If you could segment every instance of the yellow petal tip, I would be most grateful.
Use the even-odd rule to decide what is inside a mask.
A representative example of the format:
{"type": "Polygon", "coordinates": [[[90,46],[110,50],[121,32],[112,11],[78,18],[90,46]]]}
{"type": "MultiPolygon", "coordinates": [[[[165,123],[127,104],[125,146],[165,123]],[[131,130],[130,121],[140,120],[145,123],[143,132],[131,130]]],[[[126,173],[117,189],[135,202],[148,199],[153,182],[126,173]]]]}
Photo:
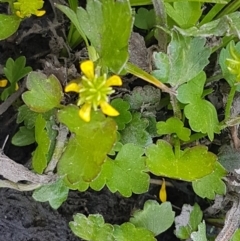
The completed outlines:
{"type": "Polygon", "coordinates": [[[80,65],[80,67],[83,73],[87,78],[91,80],[94,79],[94,63],[90,60],[89,60],[82,62],[80,65]]]}

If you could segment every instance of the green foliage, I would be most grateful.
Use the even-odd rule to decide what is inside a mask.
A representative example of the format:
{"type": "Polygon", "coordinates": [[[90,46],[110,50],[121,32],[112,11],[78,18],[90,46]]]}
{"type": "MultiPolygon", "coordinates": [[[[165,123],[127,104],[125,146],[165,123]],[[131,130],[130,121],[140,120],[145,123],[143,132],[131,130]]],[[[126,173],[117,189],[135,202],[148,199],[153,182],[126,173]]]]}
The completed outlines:
{"type": "MultiPolygon", "coordinates": [[[[76,14],[68,9],[64,8],[65,13],[68,12],[67,16],[70,17],[73,22],[81,35],[87,37],[96,51],[100,59],[100,62],[103,67],[108,67],[112,72],[116,73],[120,73],[127,61],[129,56],[128,51],[128,41],[130,37],[133,21],[131,9],[129,2],[127,0],[121,1],[106,0],[102,1],[88,1],[87,3],[86,10],[82,8],[78,8],[76,14]],[[118,19],[118,21],[114,20],[118,19]]],[[[63,11],[63,6],[59,8],[63,11]]]]}
{"type": "MultiPolygon", "coordinates": [[[[90,61],[82,70],[82,76],[67,85],[69,91],[73,90],[78,94],[77,105],[66,105],[70,98],[63,99],[62,85],[54,75],[47,76],[40,72],[31,72],[31,67],[25,67],[26,61],[25,57],[7,61],[4,73],[11,85],[4,89],[1,98],[4,100],[15,91],[17,81],[27,75],[27,91],[23,93],[22,98],[25,104],[19,108],[17,123],[23,123],[11,141],[18,146],[38,143],[32,158],[33,175],[44,178],[49,176],[49,162],[58,161],[51,171],[56,174],[57,181],[42,186],[34,192],[33,197],[39,202],[48,202],[56,210],[67,198],[69,189],[84,191],[90,188],[98,192],[106,186],[111,192],[127,197],[137,194],[146,193],[149,189],[152,175],[192,182],[194,192],[202,198],[214,199],[216,194],[223,195],[227,192],[223,179],[228,172],[217,162],[217,156],[209,151],[207,146],[196,145],[194,141],[206,136],[213,142],[214,135],[226,126],[238,124],[239,117],[230,118],[232,102],[237,86],[239,76],[238,72],[240,64],[240,45],[231,43],[221,51],[219,61],[223,75],[231,88],[225,110],[225,119],[219,123],[216,109],[213,104],[205,99],[213,91],[214,87],[208,85],[206,90],[206,76],[204,69],[208,68],[209,58],[212,52],[223,46],[235,36],[239,36],[239,12],[230,13],[233,5],[228,4],[223,8],[218,5],[225,1],[211,0],[207,1],[191,0],[187,1],[164,0],[165,9],[157,9],[162,0],[153,0],[154,10],[139,8],[135,16],[135,26],[143,30],[141,34],[147,33],[146,46],[150,45],[155,27],[164,31],[171,37],[164,39],[158,38],[159,46],[166,45],[168,49],[160,49],[152,55],[154,62],[152,75],[129,61],[129,38],[131,34],[134,16],[130,4],[137,6],[153,2],[148,0],[87,0],[86,8],[78,7],[78,0],[69,1],[70,7],[56,5],[71,21],[69,43],[74,45],[80,37],[85,41],[90,61]],[[127,88],[128,94],[121,93],[121,89],[108,106],[110,95],[103,99],[96,95],[96,104],[90,105],[88,93],[84,97],[83,80],[89,85],[89,92],[98,92],[97,88],[91,88],[91,81],[98,79],[100,88],[102,82],[110,94],[114,92],[110,87],[122,85],[121,78],[111,78],[111,72],[123,75],[128,73],[145,80],[152,85],[138,86],[131,90],[133,84],[126,81],[123,88],[127,88]],[[215,48],[211,49],[205,39],[211,35],[224,36],[221,43],[215,48]],[[218,3],[202,17],[203,2],[213,2],[218,3]],[[65,137],[61,141],[61,131],[56,131],[55,126],[65,127],[65,137]],[[79,117],[90,114],[90,121],[86,122],[79,117]],[[106,117],[103,113],[112,113],[113,117],[106,117]],[[156,16],[160,26],[155,26],[156,16]],[[60,158],[54,159],[58,153],[60,158]]],[[[82,239],[92,241],[126,241],[133,240],[154,241],[156,236],[166,231],[172,225],[175,215],[169,202],[159,204],[155,201],[147,200],[142,210],[135,211],[130,221],[120,225],[107,224],[101,215],[91,215],[76,214],[70,225],[73,232],[82,239]]],[[[194,206],[184,205],[180,216],[175,219],[177,237],[181,239],[191,239],[195,241],[206,241],[206,229],[201,209],[196,203],[194,206]]],[[[228,147],[219,154],[219,160],[229,172],[239,170],[239,152],[228,147]]],[[[16,17],[0,15],[0,25],[3,29],[0,39],[11,35],[18,27],[21,20],[16,17]],[[11,20],[13,29],[7,29],[11,20]]],[[[20,12],[19,5],[16,1],[15,12],[20,17],[30,12],[20,12]]],[[[38,188],[43,183],[37,183],[38,188]]]]}
{"type": "Polygon", "coordinates": [[[84,215],[79,213],[73,216],[74,220],[69,223],[69,225],[74,234],[79,237],[85,240],[92,241],[106,240],[107,241],[114,241],[113,230],[113,226],[109,224],[105,224],[102,216],[98,214],[93,215],[91,214],[87,217],[84,215]]]}
{"type": "MultiPolygon", "coordinates": [[[[202,219],[203,215],[201,210],[198,204],[195,203],[194,206],[186,205],[186,204],[183,206],[181,214],[175,218],[176,229],[175,233],[178,238],[183,239],[188,239],[193,231],[196,231],[202,219]]],[[[196,236],[196,234],[193,235],[196,236]]]]}
{"type": "Polygon", "coordinates": [[[50,146],[50,139],[47,132],[46,128],[47,122],[43,117],[40,113],[36,119],[35,128],[35,138],[38,145],[38,146],[34,152],[32,161],[32,165],[34,170],[39,173],[43,173],[43,172],[47,165],[48,161],[50,161],[50,159],[48,156],[48,154],[50,146]]]}
{"type": "Polygon", "coordinates": [[[65,185],[63,179],[60,179],[55,182],[50,184],[47,184],[35,190],[32,196],[36,201],[42,202],[46,202],[48,201],[50,205],[53,209],[58,209],[62,204],[67,199],[69,190],[65,185]]]}
{"type": "Polygon", "coordinates": [[[132,116],[129,110],[130,106],[130,104],[122,99],[118,98],[115,98],[111,103],[111,105],[121,114],[113,119],[116,121],[118,128],[118,130],[123,130],[128,123],[132,120],[132,116]]]}
{"type": "Polygon", "coordinates": [[[74,215],[74,221],[70,222],[70,226],[71,230],[75,233],[75,235],[85,240],[90,241],[101,241],[99,240],[110,241],[119,240],[124,241],[133,240],[152,241],[156,241],[156,240],[151,232],[143,228],[139,228],[135,227],[132,223],[125,223],[120,226],[116,225],[112,226],[111,224],[105,224],[102,216],[98,214],[94,215],[90,214],[87,219],[83,214],[79,214],[74,215]]]}
{"type": "Polygon", "coordinates": [[[165,7],[168,15],[182,28],[189,28],[195,25],[198,21],[202,13],[201,7],[201,3],[199,2],[179,1],[175,1],[172,6],[170,3],[165,3],[165,7]]]}
{"type": "Polygon", "coordinates": [[[172,86],[176,87],[184,83],[189,81],[198,75],[208,63],[208,59],[211,53],[210,48],[206,47],[205,44],[206,40],[203,38],[194,38],[181,36],[180,34],[173,32],[171,41],[168,46],[167,54],[163,53],[155,53],[153,56],[157,70],[153,71],[153,75],[160,80],[168,83],[172,86]]]}
{"type": "Polygon", "coordinates": [[[53,75],[47,76],[39,72],[32,72],[28,75],[27,79],[27,83],[26,84],[29,91],[24,92],[22,96],[23,100],[28,107],[33,111],[41,113],[46,112],[56,107],[59,107],[63,94],[62,92],[62,88],[60,84],[58,79],[53,75]]]}
{"type": "Polygon", "coordinates": [[[175,213],[172,210],[171,204],[168,202],[162,203],[160,206],[158,202],[157,202],[153,200],[147,200],[144,205],[144,209],[140,211],[135,211],[132,218],[131,217],[130,222],[134,224],[137,227],[143,227],[151,231],[156,236],[165,231],[173,224],[174,220],[175,213]]]}
{"type": "MultiPolygon", "coordinates": [[[[221,67],[222,73],[224,78],[228,83],[232,88],[237,82],[238,82],[237,77],[235,74],[231,73],[229,69],[228,68],[227,63],[227,59],[231,59],[230,45],[227,45],[227,47],[222,49],[220,53],[219,59],[219,63],[221,67]]],[[[236,49],[236,51],[240,53],[240,42],[239,42],[234,46],[236,49]]],[[[240,85],[238,85],[237,88],[238,91],[240,91],[240,85]]]]}
{"type": "Polygon", "coordinates": [[[192,232],[191,237],[192,240],[195,241],[207,241],[206,232],[206,226],[204,221],[198,225],[198,231],[194,232],[192,232]]]}
{"type": "Polygon", "coordinates": [[[135,227],[132,223],[125,223],[120,226],[114,226],[114,232],[115,240],[120,240],[124,241],[133,240],[152,241],[156,241],[153,234],[148,230],[138,227],[140,228],[135,227]]]}
{"type": "Polygon", "coordinates": [[[141,114],[139,113],[135,113],[132,115],[132,119],[131,122],[127,124],[124,130],[120,131],[121,137],[121,138],[120,142],[124,144],[131,143],[133,143],[142,147],[147,146],[152,143],[152,139],[150,135],[146,130],[149,124],[148,120],[145,118],[141,118],[141,114]]]}
{"type": "Polygon", "coordinates": [[[234,234],[230,241],[238,241],[240,238],[240,229],[237,229],[237,230],[234,234]]]}
{"type": "Polygon", "coordinates": [[[33,127],[32,129],[28,129],[26,126],[22,126],[18,129],[20,130],[13,136],[11,141],[13,145],[20,146],[24,146],[32,144],[35,142],[35,133],[33,127]]]}
{"type": "Polygon", "coordinates": [[[4,90],[1,95],[1,99],[3,100],[5,100],[9,97],[8,96],[15,92],[17,84],[17,82],[28,74],[32,69],[31,67],[25,66],[26,64],[26,58],[23,56],[18,57],[15,61],[11,58],[8,58],[8,59],[4,68],[4,73],[6,77],[10,83],[10,86],[4,89],[4,90]]]}
{"type": "Polygon", "coordinates": [[[184,141],[188,141],[190,138],[191,130],[187,128],[185,128],[182,122],[182,121],[175,117],[171,117],[165,122],[158,122],[157,125],[157,131],[159,135],[163,135],[176,133],[179,139],[183,140],[184,141]]]}
{"type": "Polygon", "coordinates": [[[197,76],[187,83],[179,87],[178,92],[177,98],[181,103],[188,104],[184,108],[184,113],[189,120],[189,122],[191,129],[197,132],[207,133],[210,140],[213,140],[214,136],[214,133],[218,133],[220,132],[216,109],[210,102],[205,100],[201,97],[203,92],[204,84],[206,80],[206,76],[204,72],[200,72],[197,76]]]}
{"type": "Polygon", "coordinates": [[[192,185],[193,185],[194,192],[203,198],[214,199],[216,194],[223,195],[226,193],[226,186],[222,179],[223,177],[227,175],[227,171],[217,162],[216,162],[214,171],[210,174],[200,179],[193,181],[192,185]]]}
{"type": "Polygon", "coordinates": [[[1,28],[0,35],[0,40],[2,40],[6,39],[16,32],[19,27],[20,23],[21,23],[21,19],[18,17],[14,15],[12,15],[0,14],[0,30],[1,28]]]}
{"type": "Polygon", "coordinates": [[[96,112],[92,113],[91,121],[87,123],[80,119],[78,113],[78,108],[74,105],[65,107],[58,112],[58,120],[62,123],[66,125],[72,133],[72,135],[60,160],[58,166],[58,174],[61,176],[65,175],[68,181],[69,181],[69,185],[76,183],[82,180],[89,182],[93,180],[100,172],[103,164],[106,159],[106,155],[111,149],[116,140],[116,124],[113,119],[107,118],[100,112],[96,112]]]}
{"type": "Polygon", "coordinates": [[[185,150],[178,153],[174,153],[171,145],[167,142],[163,140],[159,140],[156,145],[154,143],[146,148],[146,155],[147,157],[146,164],[150,171],[154,174],[160,176],[164,176],[178,179],[188,181],[193,181],[205,176],[211,173],[214,169],[217,158],[213,153],[207,151],[207,148],[204,146],[196,146],[185,150]],[[202,157],[199,159],[200,155],[202,157]]]}
{"type": "Polygon", "coordinates": [[[18,124],[23,122],[25,127],[29,129],[31,129],[35,126],[36,118],[38,117],[38,113],[31,111],[27,105],[23,105],[19,107],[18,110],[17,122],[18,124]]]}
{"type": "Polygon", "coordinates": [[[124,95],[124,99],[129,102],[130,105],[132,110],[138,110],[146,108],[148,110],[153,110],[158,107],[159,103],[161,99],[161,94],[160,90],[149,85],[147,85],[143,87],[135,87],[131,93],[131,95],[128,94],[124,95]]]}
{"type": "Polygon", "coordinates": [[[94,190],[98,190],[102,189],[105,184],[109,189],[113,193],[117,191],[126,197],[130,197],[134,193],[138,194],[143,193],[147,191],[149,187],[149,175],[146,173],[147,171],[145,164],[145,157],[142,157],[144,150],[140,147],[133,144],[125,144],[121,149],[114,161],[109,158],[105,161],[102,167],[102,170],[100,174],[90,185],[94,190]]]}
{"type": "Polygon", "coordinates": [[[195,27],[195,26],[188,29],[182,29],[178,27],[175,27],[179,32],[180,33],[185,36],[196,36],[203,37],[218,36],[231,35],[238,36],[240,19],[239,21],[240,13],[238,12],[234,12],[217,19],[217,20],[212,21],[205,24],[199,27],[195,27]]]}
{"type": "Polygon", "coordinates": [[[139,28],[145,30],[150,30],[154,27],[155,23],[155,13],[153,9],[149,10],[141,7],[142,8],[139,8],[135,16],[135,20],[134,25],[139,28]]]}

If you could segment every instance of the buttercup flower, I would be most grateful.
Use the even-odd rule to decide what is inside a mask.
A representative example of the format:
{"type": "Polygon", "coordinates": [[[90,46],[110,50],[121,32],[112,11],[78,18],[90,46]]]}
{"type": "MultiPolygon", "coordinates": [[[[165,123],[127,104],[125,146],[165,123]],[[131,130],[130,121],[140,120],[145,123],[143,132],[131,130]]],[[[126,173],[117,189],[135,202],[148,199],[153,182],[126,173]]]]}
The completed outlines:
{"type": "Polygon", "coordinates": [[[81,106],[79,111],[79,115],[84,121],[89,122],[92,108],[96,111],[99,106],[104,114],[111,116],[115,116],[119,115],[118,111],[113,108],[109,103],[109,95],[115,92],[114,91],[111,86],[122,86],[122,81],[120,77],[116,75],[114,75],[109,78],[107,78],[105,73],[103,76],[99,76],[95,73],[94,69],[94,65],[92,61],[88,60],[80,64],[80,67],[83,73],[81,80],[74,80],[69,83],[65,88],[65,92],[73,91],[74,92],[79,93],[79,99],[76,105],[81,106]]]}
{"type": "Polygon", "coordinates": [[[40,17],[44,15],[45,14],[45,10],[38,10],[41,9],[43,7],[44,1],[40,0],[17,0],[17,1],[13,3],[14,9],[16,10],[15,14],[19,17],[22,18],[26,17],[30,17],[32,14],[37,16],[40,17]]]}
{"type": "Polygon", "coordinates": [[[226,59],[226,64],[228,69],[232,74],[237,75],[237,81],[240,82],[240,53],[238,52],[237,52],[236,48],[233,44],[233,42],[231,42],[230,45],[230,50],[231,58],[226,59]]]}

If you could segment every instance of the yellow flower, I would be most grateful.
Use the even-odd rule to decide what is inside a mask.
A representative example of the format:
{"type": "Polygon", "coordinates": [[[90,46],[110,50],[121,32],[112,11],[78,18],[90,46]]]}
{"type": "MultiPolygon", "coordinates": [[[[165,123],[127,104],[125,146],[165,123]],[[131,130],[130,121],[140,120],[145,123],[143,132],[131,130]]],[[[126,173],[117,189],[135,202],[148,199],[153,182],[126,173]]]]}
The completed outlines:
{"type": "Polygon", "coordinates": [[[104,114],[111,116],[115,116],[119,115],[118,111],[113,108],[109,103],[109,98],[108,96],[115,92],[111,86],[122,86],[122,81],[120,77],[116,75],[114,75],[109,78],[106,77],[106,74],[99,76],[95,73],[94,69],[94,65],[92,61],[88,60],[80,64],[80,67],[83,73],[81,80],[74,80],[69,83],[65,88],[65,92],[73,91],[74,92],[79,93],[79,99],[76,105],[81,106],[79,111],[79,115],[84,121],[88,122],[90,121],[91,111],[92,107],[96,111],[99,106],[104,114]]]}
{"type": "Polygon", "coordinates": [[[163,177],[162,185],[159,192],[159,197],[161,201],[162,202],[166,202],[167,198],[166,185],[165,179],[163,177]]]}
{"type": "Polygon", "coordinates": [[[32,14],[37,16],[40,17],[44,15],[46,11],[44,10],[38,10],[41,9],[43,7],[44,1],[42,0],[17,0],[17,1],[13,3],[14,9],[16,10],[15,14],[19,17],[22,18],[26,17],[30,17],[32,14]]]}
{"type": "Polygon", "coordinates": [[[8,80],[4,79],[3,79],[1,80],[0,81],[0,87],[6,87],[8,83],[8,80]]]}

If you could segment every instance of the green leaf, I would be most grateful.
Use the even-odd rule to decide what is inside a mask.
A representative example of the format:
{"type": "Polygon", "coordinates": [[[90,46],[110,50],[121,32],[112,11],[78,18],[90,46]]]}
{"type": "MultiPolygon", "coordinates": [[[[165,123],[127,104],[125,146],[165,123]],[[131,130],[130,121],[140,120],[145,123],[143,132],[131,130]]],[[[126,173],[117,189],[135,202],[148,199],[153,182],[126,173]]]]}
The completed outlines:
{"type": "Polygon", "coordinates": [[[36,119],[38,115],[38,113],[31,111],[27,105],[23,105],[19,107],[18,110],[17,123],[21,123],[24,122],[25,127],[29,129],[32,129],[35,125],[36,119]]]}
{"type": "Polygon", "coordinates": [[[149,85],[145,85],[144,87],[135,87],[131,93],[131,95],[128,94],[124,95],[124,99],[129,102],[130,105],[132,110],[139,110],[145,107],[146,109],[150,109],[148,108],[152,107],[152,110],[153,109],[158,106],[161,98],[161,94],[160,89],[154,87],[149,85]]]}
{"type": "Polygon", "coordinates": [[[91,44],[96,50],[100,58],[101,65],[104,67],[110,68],[111,71],[115,73],[120,73],[128,60],[129,56],[128,51],[128,42],[131,33],[133,21],[132,13],[129,1],[125,0],[120,1],[108,0],[103,0],[101,1],[98,0],[94,1],[87,1],[86,11],[81,7],[77,9],[77,15],[79,23],[84,32],[89,40],[90,40],[91,44]]]}
{"type": "Polygon", "coordinates": [[[138,194],[143,193],[147,191],[149,187],[149,176],[146,172],[147,170],[145,164],[145,157],[141,157],[144,153],[143,148],[136,146],[133,144],[127,144],[122,147],[120,151],[117,155],[114,161],[109,158],[105,161],[102,167],[102,170],[100,174],[94,181],[90,183],[91,188],[95,190],[100,190],[106,184],[110,191],[113,193],[117,191],[122,195],[126,197],[130,197],[134,193],[138,194]]]}
{"type": "Polygon", "coordinates": [[[129,223],[125,223],[120,226],[114,226],[114,234],[115,240],[122,241],[138,240],[145,241],[157,241],[154,237],[153,233],[148,230],[142,228],[138,228],[133,225],[134,224],[127,222],[129,223]]]}
{"type": "Polygon", "coordinates": [[[16,32],[19,27],[21,20],[20,18],[15,15],[12,15],[0,14],[0,30],[1,28],[0,35],[0,40],[3,40],[9,37],[16,32]]]}
{"type": "Polygon", "coordinates": [[[144,209],[141,211],[135,211],[132,218],[131,217],[130,222],[134,224],[137,227],[141,227],[150,230],[156,236],[170,228],[174,221],[174,218],[175,214],[172,210],[171,203],[169,202],[165,202],[160,205],[157,201],[151,200],[147,200],[144,205],[144,209]]]}
{"type": "Polygon", "coordinates": [[[222,145],[219,151],[218,158],[218,162],[229,172],[237,172],[240,166],[240,152],[236,149],[229,145],[222,145]]]}
{"type": "Polygon", "coordinates": [[[176,231],[175,233],[178,238],[183,239],[188,239],[193,231],[196,231],[200,222],[201,222],[203,215],[201,210],[198,204],[196,203],[195,202],[194,206],[189,206],[191,205],[184,204],[182,208],[181,214],[175,218],[176,231]]]}
{"type": "Polygon", "coordinates": [[[125,128],[125,124],[129,123],[132,119],[132,116],[129,110],[130,106],[130,104],[126,101],[120,98],[117,98],[112,101],[111,100],[111,105],[121,114],[118,116],[114,117],[114,119],[116,122],[118,126],[118,130],[123,130],[125,128]]]}
{"type": "Polygon", "coordinates": [[[7,99],[9,95],[10,95],[16,91],[17,82],[29,73],[32,69],[31,67],[25,67],[26,62],[26,58],[23,56],[18,57],[15,61],[11,58],[8,58],[6,65],[4,68],[4,73],[10,83],[10,86],[4,89],[4,90],[1,95],[1,99],[3,100],[7,99]]]}
{"type": "Polygon", "coordinates": [[[210,48],[206,47],[205,44],[206,40],[202,38],[197,38],[185,37],[180,35],[175,32],[173,32],[171,41],[168,47],[166,57],[162,57],[165,55],[162,53],[156,53],[154,56],[156,66],[161,66],[160,69],[161,69],[159,73],[157,69],[157,71],[153,71],[153,75],[160,80],[165,75],[169,75],[164,77],[170,85],[174,87],[182,84],[189,81],[199,74],[203,69],[209,62],[208,59],[211,53],[210,48]],[[156,56],[160,54],[162,56],[156,56]],[[168,59],[168,64],[167,61],[167,57],[168,59]],[[163,70],[161,68],[165,68],[163,70]]]}
{"type": "Polygon", "coordinates": [[[157,130],[158,134],[163,135],[176,133],[179,139],[183,140],[184,141],[188,141],[190,138],[191,130],[187,128],[185,128],[182,121],[175,117],[171,117],[165,122],[162,121],[157,123],[157,130]]]}
{"type": "Polygon", "coordinates": [[[74,25],[81,36],[84,40],[87,46],[88,46],[88,42],[85,34],[82,28],[81,27],[81,26],[77,17],[77,15],[73,10],[66,6],[58,4],[55,4],[55,6],[59,9],[70,19],[72,24],[74,24],[74,25]]]}
{"type": "Polygon", "coordinates": [[[152,143],[152,139],[150,135],[146,130],[146,129],[148,126],[148,120],[145,118],[141,118],[141,114],[139,113],[134,113],[132,116],[132,121],[126,125],[125,129],[121,131],[120,130],[121,137],[120,142],[124,143],[122,144],[132,143],[144,147],[152,143]]]}
{"type": "MultiPolygon", "coordinates": [[[[152,4],[152,0],[130,0],[131,6],[137,6],[148,5],[152,4]]],[[[225,0],[182,0],[182,2],[186,1],[193,2],[202,2],[217,3],[224,4],[229,3],[225,0]]],[[[164,0],[164,2],[174,2],[179,0],[164,0]]]]}
{"type": "Polygon", "coordinates": [[[206,235],[206,226],[204,221],[198,225],[198,230],[197,232],[193,232],[191,235],[191,239],[194,241],[208,241],[206,235]]]}
{"type": "Polygon", "coordinates": [[[53,209],[57,209],[61,206],[63,202],[67,200],[69,190],[64,183],[65,182],[61,179],[60,179],[54,183],[48,184],[41,187],[40,188],[35,190],[32,196],[36,201],[42,202],[46,202],[48,201],[50,205],[53,209]]]}
{"type": "Polygon", "coordinates": [[[35,128],[35,138],[38,145],[38,146],[34,152],[32,160],[32,165],[34,170],[39,173],[43,173],[43,172],[46,167],[49,160],[47,159],[50,145],[50,140],[46,130],[47,121],[45,120],[41,114],[40,113],[36,119],[35,128]]]}
{"type": "Polygon", "coordinates": [[[63,96],[62,89],[61,85],[59,81],[54,75],[50,75],[49,77],[39,72],[32,72],[28,75],[27,79],[27,83],[26,84],[29,91],[24,92],[22,96],[23,100],[28,107],[32,110],[36,112],[46,112],[60,105],[60,102],[63,96]]]}
{"type": "Polygon", "coordinates": [[[135,20],[134,25],[139,28],[145,30],[149,30],[153,28],[156,23],[155,18],[155,13],[153,9],[149,10],[141,7],[142,8],[139,8],[135,16],[135,20]]]}
{"type": "MultiPolygon", "coordinates": [[[[226,48],[223,48],[220,53],[219,59],[219,63],[221,67],[222,73],[224,78],[228,83],[231,87],[237,82],[236,80],[237,76],[236,75],[231,73],[228,69],[227,65],[226,64],[226,60],[228,59],[232,59],[232,57],[230,51],[230,44],[233,44],[234,47],[239,54],[240,52],[240,43],[239,41],[236,45],[233,43],[229,43],[226,48]]],[[[240,85],[237,86],[237,91],[239,91],[240,93],[240,85]]]]}
{"type": "Polygon", "coordinates": [[[236,10],[236,12],[231,13],[222,17],[218,19],[207,23],[199,27],[192,27],[188,29],[182,29],[176,26],[175,27],[181,35],[190,36],[208,37],[217,36],[229,36],[233,35],[238,37],[238,36],[240,29],[240,12],[236,10]]]}
{"type": "Polygon", "coordinates": [[[210,174],[200,179],[193,181],[192,183],[194,191],[196,194],[203,198],[207,198],[212,200],[214,199],[216,194],[223,195],[226,193],[226,186],[224,182],[222,180],[223,177],[227,175],[227,171],[217,162],[216,162],[214,171],[210,174]]]}
{"type": "Polygon", "coordinates": [[[211,173],[214,169],[217,158],[213,153],[207,151],[207,147],[203,146],[196,146],[185,150],[177,155],[173,152],[172,147],[169,143],[163,140],[158,140],[157,144],[152,144],[146,148],[146,155],[147,157],[146,164],[152,173],[158,176],[163,176],[188,181],[192,181],[203,177],[211,173]]]}
{"type": "Polygon", "coordinates": [[[105,224],[104,220],[102,216],[98,214],[91,214],[87,217],[86,217],[82,214],[79,213],[73,216],[74,220],[69,223],[69,225],[73,233],[77,236],[85,240],[90,241],[113,241],[115,240],[113,234],[113,226],[109,224],[105,224]]]}
{"type": "Polygon", "coordinates": [[[20,56],[20,57],[15,60],[15,62],[12,58],[8,58],[7,63],[6,61],[6,65],[4,68],[4,73],[9,81],[12,83],[10,84],[15,84],[17,81],[21,79],[29,73],[32,69],[33,68],[29,67],[30,66],[25,67],[26,63],[26,59],[25,56],[20,56]]]}
{"type": "Polygon", "coordinates": [[[173,5],[166,3],[165,4],[166,11],[169,17],[173,19],[181,28],[188,28],[194,26],[198,21],[202,14],[201,6],[201,2],[177,1],[173,3],[173,5]]]}
{"type": "Polygon", "coordinates": [[[14,145],[19,146],[24,146],[32,144],[35,142],[35,132],[33,128],[31,129],[26,128],[28,127],[22,126],[18,129],[20,130],[12,137],[11,143],[14,145]]]}
{"type": "Polygon", "coordinates": [[[237,229],[234,234],[230,241],[236,241],[240,240],[240,229],[237,229]]]}
{"type": "Polygon", "coordinates": [[[178,89],[178,93],[177,98],[181,103],[188,104],[184,108],[184,112],[185,116],[189,119],[189,123],[191,127],[191,129],[197,132],[207,133],[210,140],[213,140],[214,136],[214,133],[218,133],[220,132],[218,119],[216,110],[214,106],[208,101],[204,100],[201,96],[203,92],[203,89],[206,78],[204,71],[197,75],[197,76],[187,83],[182,85],[178,89]]]}
{"type": "Polygon", "coordinates": [[[72,105],[65,107],[58,112],[58,118],[61,123],[65,124],[72,133],[72,135],[58,164],[58,174],[63,177],[65,174],[70,184],[75,184],[83,179],[84,181],[89,182],[93,180],[101,171],[102,165],[116,140],[116,132],[117,126],[113,119],[107,118],[100,112],[93,112],[91,115],[91,121],[87,123],[82,120],[78,115],[79,109],[75,106],[72,105]]]}

